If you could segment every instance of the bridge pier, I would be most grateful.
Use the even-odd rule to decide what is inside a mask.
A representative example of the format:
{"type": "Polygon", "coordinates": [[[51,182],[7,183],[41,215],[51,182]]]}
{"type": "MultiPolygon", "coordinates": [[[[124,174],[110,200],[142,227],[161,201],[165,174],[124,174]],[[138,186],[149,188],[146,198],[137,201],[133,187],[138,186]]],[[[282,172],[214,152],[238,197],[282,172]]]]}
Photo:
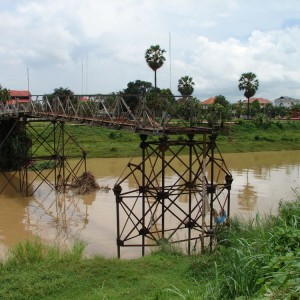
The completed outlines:
{"type": "Polygon", "coordinates": [[[189,254],[198,249],[197,245],[198,241],[200,245],[199,251],[203,251],[206,246],[212,247],[214,228],[220,223],[225,224],[229,215],[230,203],[230,193],[232,177],[216,144],[216,134],[213,132],[198,134],[188,132],[184,135],[164,135],[156,139],[150,138],[144,134],[140,134],[140,157],[132,159],[128,164],[125,173],[115,185],[114,192],[116,197],[117,225],[117,239],[118,257],[121,257],[121,247],[140,247],[143,256],[146,248],[166,244],[173,244],[177,243],[183,246],[189,254]]]}
{"type": "Polygon", "coordinates": [[[79,175],[77,173],[86,171],[86,154],[71,135],[66,131],[64,121],[35,119],[20,116],[6,120],[1,120],[2,124],[6,124],[5,129],[1,133],[0,153],[2,159],[5,163],[0,163],[0,194],[4,192],[9,185],[17,192],[27,196],[33,195],[36,190],[44,184],[47,184],[50,188],[64,192],[66,187],[79,175]]]}

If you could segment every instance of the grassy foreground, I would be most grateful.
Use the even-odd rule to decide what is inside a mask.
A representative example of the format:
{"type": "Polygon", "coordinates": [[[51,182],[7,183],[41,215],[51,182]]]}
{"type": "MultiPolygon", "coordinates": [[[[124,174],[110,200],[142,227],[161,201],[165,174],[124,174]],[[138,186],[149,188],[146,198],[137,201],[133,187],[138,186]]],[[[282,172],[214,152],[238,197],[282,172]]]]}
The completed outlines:
{"type": "Polygon", "coordinates": [[[62,251],[55,247],[46,246],[37,240],[32,242],[26,241],[12,248],[8,257],[0,266],[0,299],[275,299],[288,299],[293,300],[300,299],[300,194],[294,201],[281,203],[278,216],[258,217],[253,220],[246,221],[235,219],[231,220],[231,227],[219,227],[217,234],[218,245],[214,252],[201,255],[185,256],[180,253],[170,246],[166,246],[159,251],[143,258],[128,260],[106,259],[99,257],[87,259],[81,257],[84,251],[84,244],[79,241],[68,251],[62,251]]]}
{"type": "MultiPolygon", "coordinates": [[[[237,124],[233,125],[226,125],[224,129],[220,131],[217,140],[217,145],[222,153],[250,152],[263,151],[299,150],[300,150],[300,122],[296,121],[273,121],[272,123],[259,125],[249,121],[241,121],[237,124]]],[[[93,127],[78,125],[68,125],[67,130],[77,140],[79,144],[87,153],[88,157],[128,157],[141,155],[139,151],[139,147],[140,139],[138,134],[131,132],[119,130],[113,130],[105,128],[93,127]]],[[[149,140],[158,139],[154,136],[149,136],[149,140]]],[[[180,140],[184,136],[176,136],[175,138],[180,140]]]]}

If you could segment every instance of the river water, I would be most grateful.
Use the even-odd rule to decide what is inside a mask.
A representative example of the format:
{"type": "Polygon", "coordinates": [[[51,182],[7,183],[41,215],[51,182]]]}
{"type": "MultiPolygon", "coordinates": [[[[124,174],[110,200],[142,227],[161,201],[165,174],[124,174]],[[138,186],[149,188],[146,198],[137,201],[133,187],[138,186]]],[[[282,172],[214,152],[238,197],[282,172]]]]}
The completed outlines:
{"type": "MultiPolygon", "coordinates": [[[[75,196],[70,193],[65,195],[51,190],[46,186],[40,187],[32,197],[22,197],[15,193],[12,188],[8,188],[0,196],[0,257],[4,258],[9,247],[24,239],[39,236],[44,242],[57,244],[62,247],[71,245],[77,239],[81,239],[87,242],[86,256],[98,254],[108,257],[116,257],[117,253],[116,240],[116,210],[115,197],[111,189],[117,181],[129,161],[129,158],[118,158],[106,159],[87,159],[87,169],[96,177],[98,184],[102,187],[99,191],[83,196],[75,196]]],[[[293,199],[296,190],[300,190],[300,151],[284,151],[282,152],[267,152],[226,154],[222,155],[234,179],[231,194],[231,215],[238,215],[244,218],[253,218],[257,213],[264,214],[276,214],[279,201],[293,199]]],[[[122,257],[132,258],[140,255],[140,249],[127,249],[122,253],[122,257]]]]}

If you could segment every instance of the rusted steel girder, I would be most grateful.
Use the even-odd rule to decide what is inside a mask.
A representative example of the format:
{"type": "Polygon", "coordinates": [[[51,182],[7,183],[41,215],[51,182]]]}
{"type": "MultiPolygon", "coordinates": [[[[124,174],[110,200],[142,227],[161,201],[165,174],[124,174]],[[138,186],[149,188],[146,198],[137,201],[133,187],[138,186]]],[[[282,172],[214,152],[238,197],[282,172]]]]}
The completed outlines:
{"type": "Polygon", "coordinates": [[[77,178],[78,174],[86,171],[86,154],[81,148],[74,138],[66,131],[63,121],[38,120],[42,125],[39,131],[33,124],[36,120],[19,116],[12,119],[13,122],[10,128],[6,128],[7,133],[0,145],[0,150],[3,159],[3,151],[8,143],[11,143],[10,139],[13,134],[18,142],[18,147],[21,149],[20,154],[12,155],[7,154],[6,160],[13,162],[7,170],[0,167],[0,194],[3,193],[8,186],[12,186],[15,191],[27,196],[32,196],[41,185],[46,184],[53,189],[65,191],[65,187],[77,178]],[[24,136],[24,141],[19,139],[24,136]],[[17,134],[13,131],[17,129],[17,134]]]}
{"type": "Polygon", "coordinates": [[[140,158],[134,158],[129,162],[125,173],[115,185],[113,190],[116,198],[117,238],[118,257],[121,257],[121,247],[141,247],[144,256],[146,247],[156,246],[162,243],[185,243],[188,254],[193,251],[198,241],[203,251],[205,244],[211,246],[214,229],[217,223],[226,223],[230,207],[230,193],[232,177],[216,145],[216,135],[212,130],[210,134],[203,134],[195,138],[195,134],[190,134],[183,138],[165,135],[155,140],[148,140],[148,135],[140,134],[141,141],[140,146],[141,154],[140,158]]]}

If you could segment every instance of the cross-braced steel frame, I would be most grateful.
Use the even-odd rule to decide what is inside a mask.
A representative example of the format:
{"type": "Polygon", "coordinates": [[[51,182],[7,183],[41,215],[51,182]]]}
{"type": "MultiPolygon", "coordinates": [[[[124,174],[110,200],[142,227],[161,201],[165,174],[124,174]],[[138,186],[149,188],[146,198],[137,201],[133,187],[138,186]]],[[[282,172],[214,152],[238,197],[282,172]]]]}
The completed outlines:
{"type": "Polygon", "coordinates": [[[24,137],[24,141],[18,141],[22,146],[23,152],[21,156],[6,157],[7,160],[14,160],[18,167],[11,170],[6,170],[0,169],[0,175],[2,179],[0,182],[0,195],[8,186],[12,186],[15,191],[27,196],[32,196],[41,185],[46,184],[53,189],[64,191],[78,176],[78,174],[86,171],[86,154],[72,136],[66,130],[64,121],[55,120],[29,119],[25,117],[19,116],[15,118],[11,128],[6,128],[7,134],[3,141],[1,141],[0,148],[5,147],[5,143],[8,143],[13,132],[17,127],[19,136],[24,137]]]}
{"type": "Polygon", "coordinates": [[[144,249],[149,246],[156,246],[162,243],[185,243],[188,255],[194,250],[198,240],[202,250],[211,244],[216,223],[226,223],[230,209],[230,193],[232,177],[216,145],[216,135],[213,131],[209,134],[205,133],[198,135],[188,134],[184,139],[177,136],[162,136],[156,141],[148,141],[147,135],[140,134],[141,141],[140,145],[141,157],[137,163],[129,162],[127,168],[127,172],[115,185],[113,190],[116,198],[117,240],[118,258],[121,254],[121,247],[141,247],[142,255],[146,254],[144,249]],[[122,188],[129,182],[136,187],[132,188],[122,188]]]}

